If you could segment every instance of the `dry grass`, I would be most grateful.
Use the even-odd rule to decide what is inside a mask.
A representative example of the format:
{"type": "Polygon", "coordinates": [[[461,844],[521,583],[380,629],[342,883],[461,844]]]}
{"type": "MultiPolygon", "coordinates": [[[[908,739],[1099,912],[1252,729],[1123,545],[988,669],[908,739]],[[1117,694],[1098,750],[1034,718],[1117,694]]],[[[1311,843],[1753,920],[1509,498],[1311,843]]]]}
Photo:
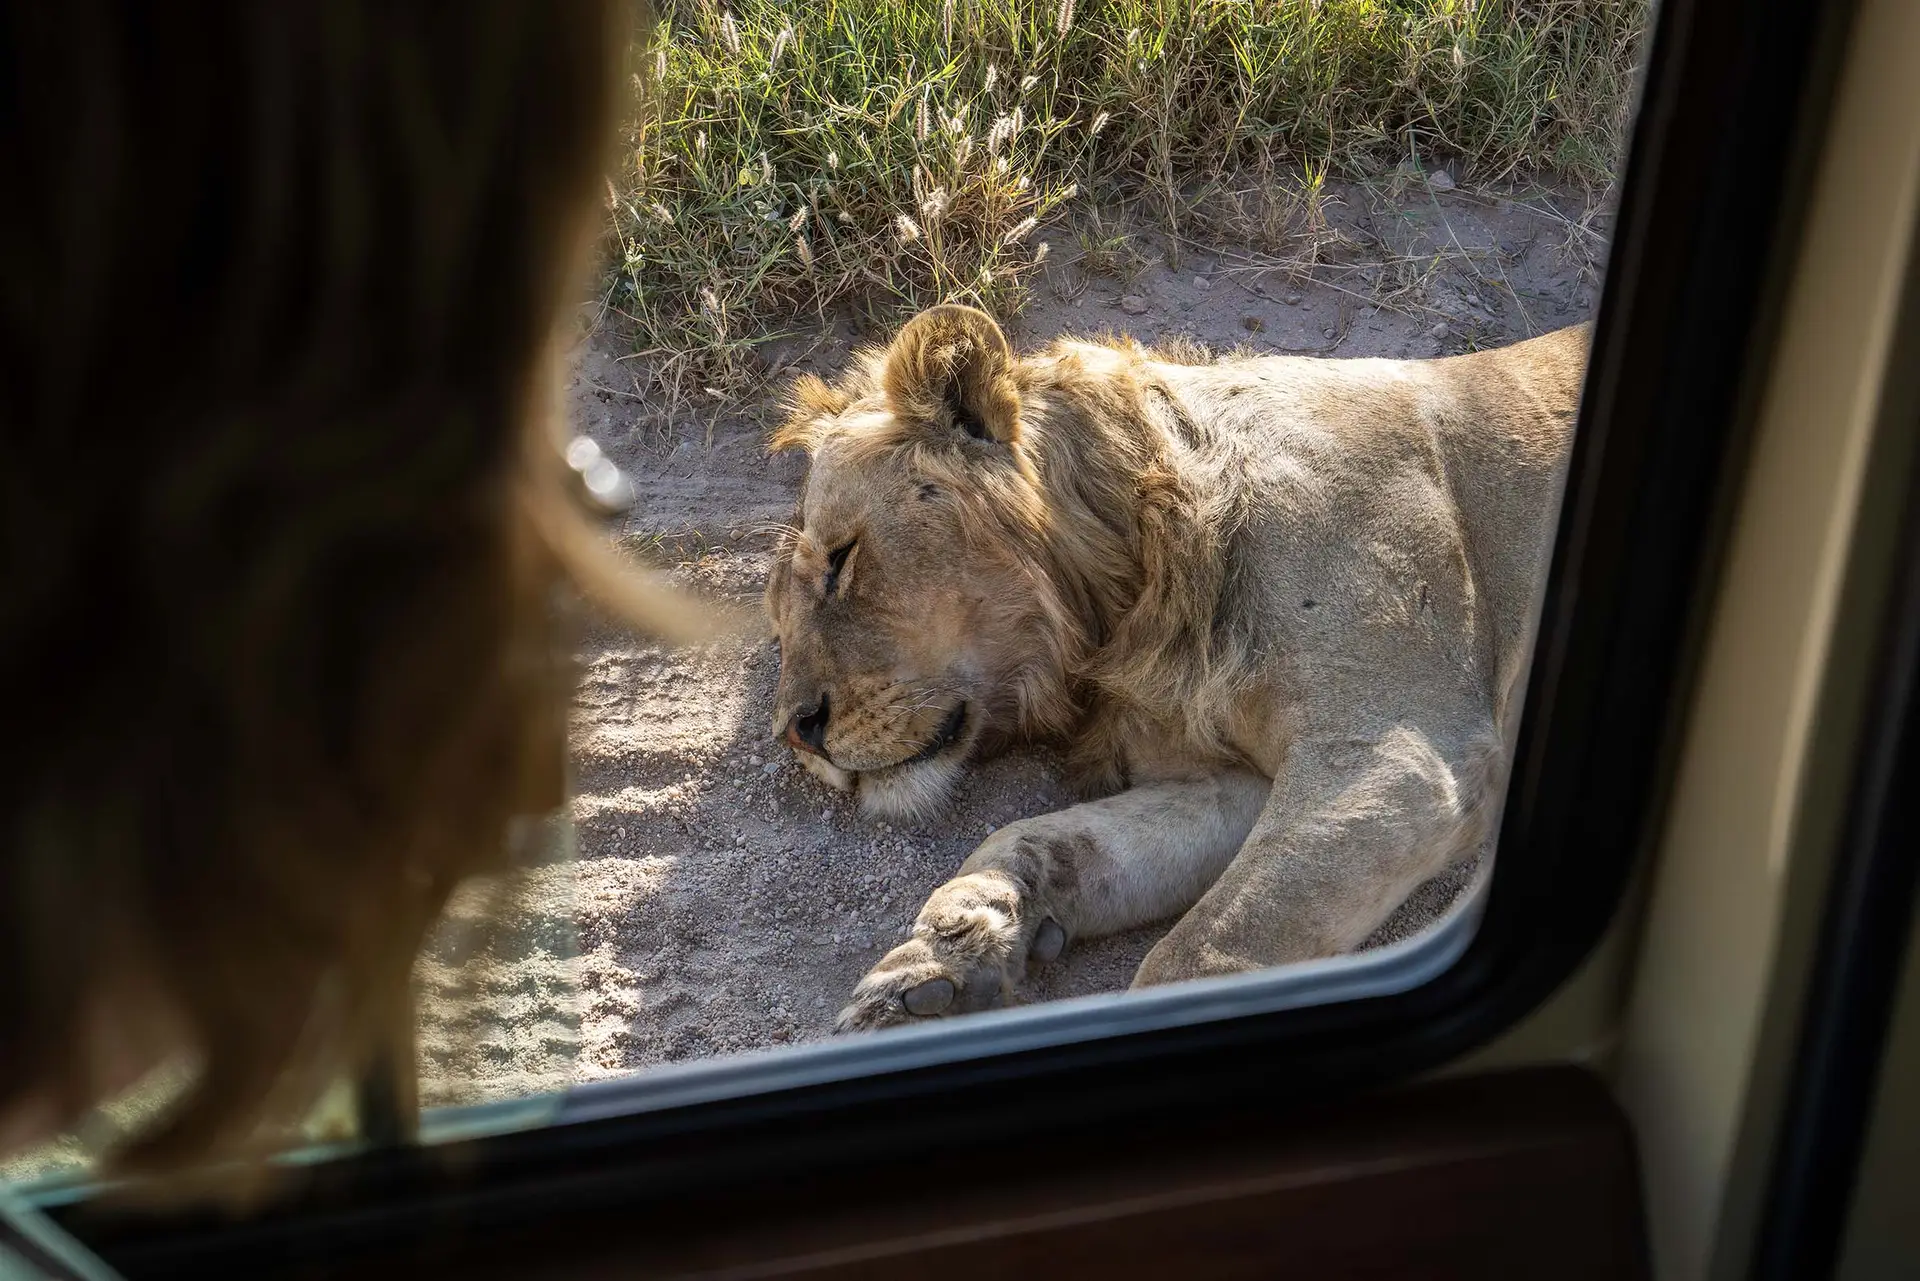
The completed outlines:
{"type": "Polygon", "coordinates": [[[652,88],[628,138],[626,169],[609,188],[613,241],[605,304],[626,319],[651,367],[674,395],[725,396],[758,369],[753,348],[847,304],[879,321],[936,300],[966,300],[1003,314],[1017,310],[1052,229],[1073,214],[1087,267],[1125,274],[1134,251],[1090,211],[1121,198],[1171,232],[1228,233],[1271,253],[1324,230],[1317,203],[1325,183],[1445,162],[1471,182],[1544,174],[1602,187],[1622,147],[1647,0],[1109,0],[1105,3],[926,0],[740,0],[667,2],[651,47],[635,51],[637,70],[652,88]]]}

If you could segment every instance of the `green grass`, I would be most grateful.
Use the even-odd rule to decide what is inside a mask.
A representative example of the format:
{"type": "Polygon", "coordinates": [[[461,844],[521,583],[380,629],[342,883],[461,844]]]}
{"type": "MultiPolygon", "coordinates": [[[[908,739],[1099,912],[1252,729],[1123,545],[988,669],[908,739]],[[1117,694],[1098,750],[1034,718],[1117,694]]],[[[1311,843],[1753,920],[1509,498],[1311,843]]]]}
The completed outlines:
{"type": "Polygon", "coordinates": [[[1470,182],[1543,175],[1603,187],[1622,148],[1647,0],[1065,0],[1056,5],[989,0],[737,0],[668,0],[651,47],[634,51],[648,93],[627,137],[625,169],[610,188],[613,222],[607,301],[631,323],[637,348],[662,359],[677,386],[727,391],[752,367],[751,348],[781,331],[815,327],[827,308],[849,304],[882,321],[937,300],[967,300],[1004,314],[1016,310],[1058,224],[1121,201],[1170,228],[1227,202],[1269,236],[1329,179],[1365,178],[1401,163],[1452,162],[1470,182]],[[1248,189],[1264,193],[1262,208],[1246,208],[1248,189]]]}

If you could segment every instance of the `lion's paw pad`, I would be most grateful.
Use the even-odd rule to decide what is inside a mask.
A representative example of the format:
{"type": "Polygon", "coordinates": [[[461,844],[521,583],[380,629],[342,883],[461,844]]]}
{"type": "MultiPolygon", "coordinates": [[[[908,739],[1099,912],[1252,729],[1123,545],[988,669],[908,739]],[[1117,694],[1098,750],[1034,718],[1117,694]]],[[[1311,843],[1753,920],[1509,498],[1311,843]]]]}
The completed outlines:
{"type": "Polygon", "coordinates": [[[931,1017],[943,1013],[952,1005],[955,995],[955,988],[952,982],[945,978],[935,978],[908,989],[903,995],[903,1003],[908,1012],[919,1017],[931,1017]]]}

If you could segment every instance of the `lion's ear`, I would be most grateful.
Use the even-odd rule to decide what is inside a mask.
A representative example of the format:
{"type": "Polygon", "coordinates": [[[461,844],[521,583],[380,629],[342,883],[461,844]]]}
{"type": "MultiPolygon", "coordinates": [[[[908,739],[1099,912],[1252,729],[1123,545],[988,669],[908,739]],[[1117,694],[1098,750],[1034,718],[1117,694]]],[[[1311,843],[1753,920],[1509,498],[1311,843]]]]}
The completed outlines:
{"type": "Polygon", "coordinates": [[[883,385],[894,412],[899,416],[963,432],[975,438],[1015,445],[1020,433],[1020,399],[1013,375],[1013,350],[998,324],[987,313],[968,306],[948,304],[926,310],[907,323],[885,354],[883,385]]]}
{"type": "Polygon", "coordinates": [[[844,411],[852,402],[848,395],[811,373],[796,379],[787,398],[786,417],[768,436],[768,450],[776,454],[797,448],[813,454],[821,438],[826,420],[844,411]]]}

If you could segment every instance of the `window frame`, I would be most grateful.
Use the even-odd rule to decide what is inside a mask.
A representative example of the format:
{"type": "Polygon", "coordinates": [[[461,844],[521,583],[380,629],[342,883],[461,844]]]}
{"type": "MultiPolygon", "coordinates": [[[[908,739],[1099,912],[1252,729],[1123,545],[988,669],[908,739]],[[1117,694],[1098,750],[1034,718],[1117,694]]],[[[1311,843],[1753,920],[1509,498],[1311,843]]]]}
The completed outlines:
{"type": "MultiPolygon", "coordinates": [[[[1781,0],[1667,0],[1654,15],[1614,236],[1493,872],[1475,909],[1398,948],[1299,969],[1314,980],[1453,953],[1394,992],[1254,1012],[1228,998],[1210,1013],[1209,992],[1287,983],[1284,972],[1127,997],[1134,1010],[1184,1008],[1187,1018],[1020,1042],[1019,1029],[1063,1028],[1103,997],[584,1086],[526,1111],[548,1125],[416,1145],[395,1141],[292,1167],[274,1198],[241,1223],[214,1212],[155,1214],[69,1192],[48,1207],[56,1220],[126,1271],[263,1275],[296,1257],[307,1267],[425,1243],[446,1232],[482,1234],[557,1212],[609,1211],[665,1199],[720,1211],[750,1183],[837,1180],[887,1162],[922,1161],[1008,1134],[1036,1150],[1124,1121],[1142,1132],[1197,1108],[1258,1108],[1366,1088],[1435,1068],[1491,1040],[1540,1004],[1577,969],[1620,907],[1630,875],[1657,831],[1693,662],[1779,309],[1853,0],[1813,6],[1781,0]]],[[[428,1125],[452,1133],[476,1117],[447,1112],[428,1125]]]]}

